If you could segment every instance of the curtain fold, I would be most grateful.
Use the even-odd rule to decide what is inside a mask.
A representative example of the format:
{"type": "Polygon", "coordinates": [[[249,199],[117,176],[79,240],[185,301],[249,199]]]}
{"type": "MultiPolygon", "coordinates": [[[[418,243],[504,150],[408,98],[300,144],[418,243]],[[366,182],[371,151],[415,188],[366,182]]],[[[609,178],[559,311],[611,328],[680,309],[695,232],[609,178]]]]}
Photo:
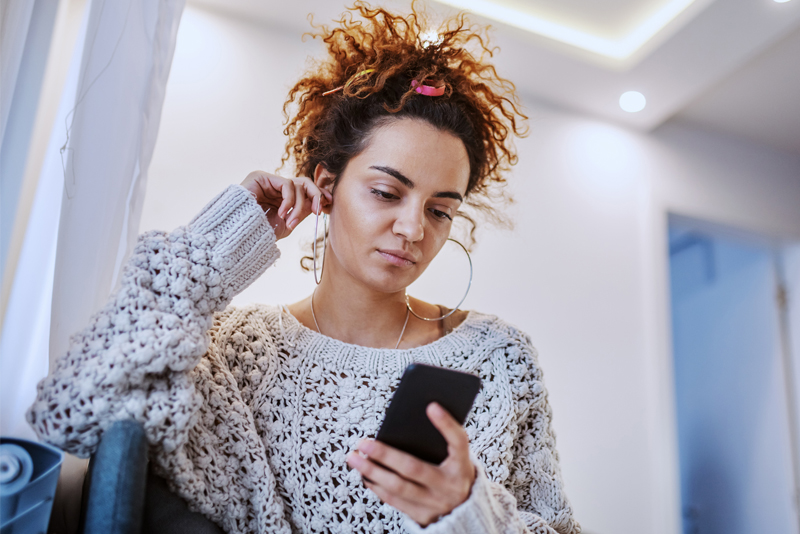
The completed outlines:
{"type": "Polygon", "coordinates": [[[34,6],[35,0],[4,0],[0,5],[0,145],[3,139],[15,86],[34,6]]]}
{"type": "Polygon", "coordinates": [[[118,278],[118,272],[135,243],[147,179],[147,172],[155,144],[168,75],[174,51],[178,27],[185,0],[93,0],[91,8],[76,101],[65,152],[65,186],[61,209],[51,317],[50,354],[51,361],[66,351],[70,335],[88,324],[89,317],[105,303],[118,278]]]}
{"type": "Polygon", "coordinates": [[[51,306],[59,220],[63,186],[63,171],[59,149],[66,141],[66,120],[74,104],[86,26],[85,14],[73,52],[41,170],[10,292],[0,340],[0,434],[35,440],[35,435],[25,420],[24,413],[35,397],[35,385],[47,374],[49,363],[49,343],[51,306]]]}
{"type": "Polygon", "coordinates": [[[70,335],[88,325],[89,317],[107,301],[125,259],[135,243],[147,179],[147,171],[153,153],[184,0],[91,0],[85,25],[85,35],[76,52],[74,68],[64,92],[60,112],[51,137],[5,315],[1,344],[0,434],[27,437],[31,435],[23,416],[35,393],[35,384],[45,376],[54,359],[66,351],[70,335]]]}

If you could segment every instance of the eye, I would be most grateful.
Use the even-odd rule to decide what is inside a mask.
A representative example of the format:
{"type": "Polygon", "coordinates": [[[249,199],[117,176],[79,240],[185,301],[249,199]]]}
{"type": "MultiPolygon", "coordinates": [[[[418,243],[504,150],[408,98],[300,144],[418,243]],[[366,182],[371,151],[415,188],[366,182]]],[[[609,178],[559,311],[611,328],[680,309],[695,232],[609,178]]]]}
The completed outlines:
{"type": "Polygon", "coordinates": [[[393,200],[398,198],[397,196],[382,190],[373,188],[370,192],[381,200],[393,200]]]}
{"type": "Polygon", "coordinates": [[[430,209],[431,213],[437,218],[442,220],[447,219],[451,220],[452,222],[452,218],[446,213],[440,210],[434,209],[430,209]]]}

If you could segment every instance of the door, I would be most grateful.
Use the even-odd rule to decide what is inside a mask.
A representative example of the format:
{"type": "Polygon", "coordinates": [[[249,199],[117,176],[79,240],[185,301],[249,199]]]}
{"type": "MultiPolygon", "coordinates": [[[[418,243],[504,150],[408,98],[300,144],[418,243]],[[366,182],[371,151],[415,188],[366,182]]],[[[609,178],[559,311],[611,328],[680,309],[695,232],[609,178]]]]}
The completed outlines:
{"type": "Polygon", "coordinates": [[[731,237],[695,229],[690,223],[673,221],[670,225],[670,265],[673,341],[682,506],[684,519],[684,534],[799,534],[796,502],[797,460],[795,400],[790,341],[778,299],[780,287],[784,287],[781,252],[762,241],[731,237]]]}

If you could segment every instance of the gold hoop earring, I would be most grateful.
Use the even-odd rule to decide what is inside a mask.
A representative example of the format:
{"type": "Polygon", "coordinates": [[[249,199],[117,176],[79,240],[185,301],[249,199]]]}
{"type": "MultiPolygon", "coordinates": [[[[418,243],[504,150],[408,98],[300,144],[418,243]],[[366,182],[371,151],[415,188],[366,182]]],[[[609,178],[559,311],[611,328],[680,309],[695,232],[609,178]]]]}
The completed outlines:
{"type": "Polygon", "coordinates": [[[327,214],[323,213],[324,232],[323,237],[323,252],[319,276],[317,273],[317,251],[319,214],[316,214],[313,247],[313,269],[315,281],[318,286],[321,282],[321,278],[324,272],[324,262],[327,245],[328,223],[327,214]]]}
{"type": "Polygon", "coordinates": [[[451,241],[459,245],[466,255],[469,263],[470,271],[469,282],[465,294],[456,306],[448,313],[438,318],[428,318],[418,315],[411,307],[409,300],[409,296],[407,290],[405,294],[405,300],[408,311],[417,318],[424,321],[440,321],[450,316],[457,311],[466,298],[470,290],[473,276],[473,267],[470,254],[464,245],[458,241],[452,238],[448,238],[448,241],[451,241]]]}

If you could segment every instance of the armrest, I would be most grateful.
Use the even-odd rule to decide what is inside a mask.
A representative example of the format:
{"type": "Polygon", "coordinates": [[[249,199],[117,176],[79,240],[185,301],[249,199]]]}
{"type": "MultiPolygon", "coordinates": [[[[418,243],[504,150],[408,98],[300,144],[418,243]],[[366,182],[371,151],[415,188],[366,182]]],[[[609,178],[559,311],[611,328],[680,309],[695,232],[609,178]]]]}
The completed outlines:
{"type": "Polygon", "coordinates": [[[84,488],[87,496],[84,502],[85,512],[80,531],[84,534],[140,534],[142,530],[148,457],[147,442],[142,424],[132,420],[114,422],[104,433],[97,450],[91,459],[84,488]]]}

